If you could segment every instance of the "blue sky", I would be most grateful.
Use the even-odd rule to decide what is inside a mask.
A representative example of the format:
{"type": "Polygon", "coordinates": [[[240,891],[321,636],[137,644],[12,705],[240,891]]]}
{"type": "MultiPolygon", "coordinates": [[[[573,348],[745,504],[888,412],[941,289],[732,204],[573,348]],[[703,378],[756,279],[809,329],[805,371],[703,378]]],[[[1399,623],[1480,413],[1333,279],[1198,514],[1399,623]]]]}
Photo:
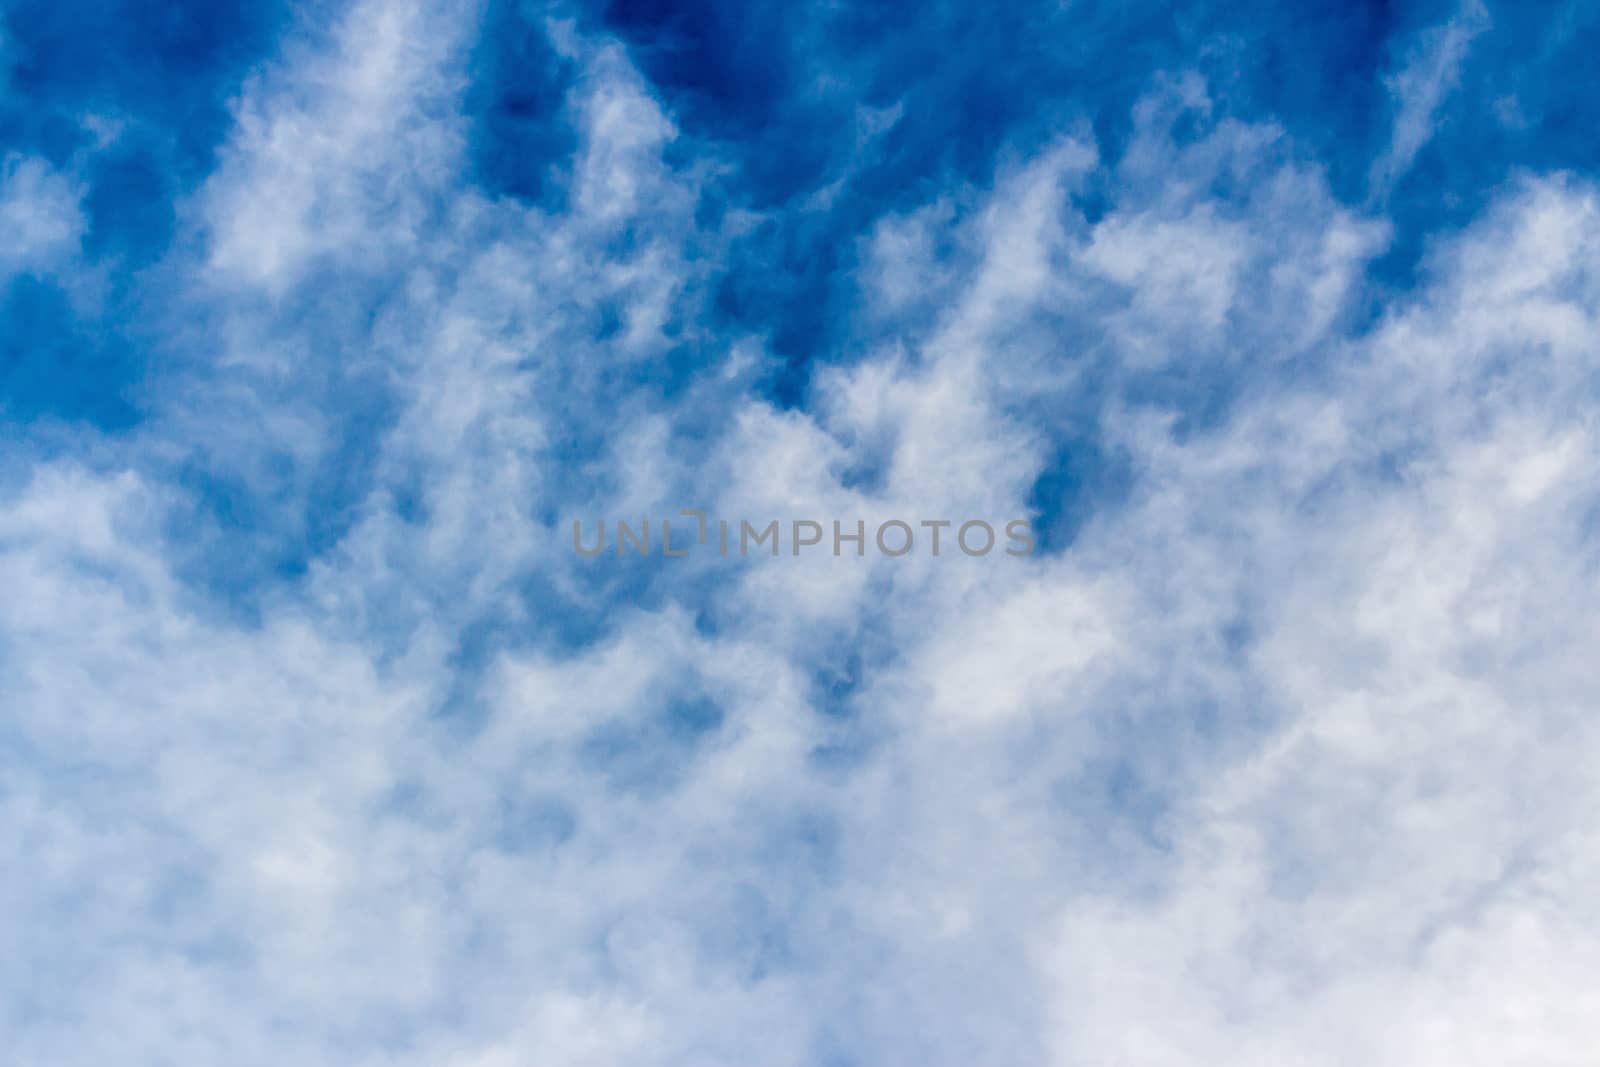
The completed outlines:
{"type": "Polygon", "coordinates": [[[0,1058],[21,1065],[851,1065],[1585,1065],[1597,1044],[1599,686],[1588,636],[1600,599],[1598,82],[1591,58],[1600,10],[1581,3],[973,4],[383,2],[0,4],[0,857],[0,1058]],[[677,518],[684,507],[736,520],[1031,519],[1040,548],[1031,556],[580,557],[573,521],[677,518]]]}

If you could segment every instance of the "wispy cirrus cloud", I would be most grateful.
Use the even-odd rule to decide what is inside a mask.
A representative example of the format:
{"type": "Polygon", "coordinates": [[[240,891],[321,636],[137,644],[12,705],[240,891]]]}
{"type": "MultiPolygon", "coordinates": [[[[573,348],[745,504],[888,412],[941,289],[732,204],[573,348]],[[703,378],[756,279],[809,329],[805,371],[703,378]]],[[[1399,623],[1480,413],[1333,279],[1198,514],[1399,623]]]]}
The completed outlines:
{"type": "Polygon", "coordinates": [[[1422,146],[1432,137],[1437,114],[1446,95],[1459,83],[1461,66],[1474,39],[1489,26],[1489,11],[1480,0],[1467,1],[1444,23],[1418,35],[1400,68],[1386,81],[1395,107],[1389,150],[1373,163],[1370,179],[1375,194],[1382,195],[1409,168],[1422,146]]]}

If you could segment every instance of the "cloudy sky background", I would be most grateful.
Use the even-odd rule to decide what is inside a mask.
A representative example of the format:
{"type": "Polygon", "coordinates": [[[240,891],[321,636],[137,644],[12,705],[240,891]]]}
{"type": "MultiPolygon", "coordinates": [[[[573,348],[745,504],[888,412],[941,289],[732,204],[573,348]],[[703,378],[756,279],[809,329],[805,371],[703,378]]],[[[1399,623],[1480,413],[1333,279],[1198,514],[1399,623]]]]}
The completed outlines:
{"type": "Polygon", "coordinates": [[[216,5],[7,1],[0,24],[0,1060],[34,1065],[775,1065],[1397,1065],[1589,1065],[1600,1042],[1600,682],[1593,633],[1600,602],[1600,200],[1598,10],[1588,3],[972,4],[418,2],[216,5]],[[668,516],[685,506],[754,519],[1034,517],[1042,546],[1032,558],[580,559],[570,547],[573,518],[668,516]]]}

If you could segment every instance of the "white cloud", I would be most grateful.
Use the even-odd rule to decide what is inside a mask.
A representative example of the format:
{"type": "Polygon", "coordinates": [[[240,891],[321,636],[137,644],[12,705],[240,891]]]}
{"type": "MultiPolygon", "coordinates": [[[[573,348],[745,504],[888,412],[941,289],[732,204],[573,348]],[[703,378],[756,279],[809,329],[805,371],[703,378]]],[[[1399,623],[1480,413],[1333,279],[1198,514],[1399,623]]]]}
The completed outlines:
{"type": "Polygon", "coordinates": [[[1386,80],[1396,108],[1388,151],[1374,162],[1368,179],[1373,195],[1381,198],[1410,167],[1419,151],[1433,137],[1439,109],[1459,81],[1460,70],[1473,40],[1490,27],[1490,15],[1482,0],[1464,0],[1448,21],[1417,36],[1402,67],[1386,80]]]}
{"type": "MultiPolygon", "coordinates": [[[[665,355],[664,309],[694,310],[722,232],[696,229],[694,181],[661,160],[674,126],[614,46],[560,32],[587,72],[568,104],[580,134],[570,214],[556,215],[457,189],[454,123],[453,11],[359,8],[326,50],[298,53],[247,91],[236,135],[206,193],[208,255],[186,263],[227,353],[118,455],[59,456],[6,485],[0,515],[0,603],[2,912],[24,918],[0,958],[0,1027],[18,1064],[809,1064],[838,1049],[871,1064],[1581,1063],[1594,1047],[1595,880],[1593,675],[1584,635],[1596,606],[1594,385],[1596,211],[1586,185],[1532,178],[1445,248],[1427,285],[1359,336],[1339,327],[1386,227],[1339,205],[1272,128],[1225,122],[1181,148],[1165,132],[1173,107],[1205,114],[1204,87],[1188,79],[1154,93],[1129,154],[1112,167],[1079,137],[881,229],[860,282],[918,324],[858,365],[821,370],[816,412],[778,412],[728,379],[693,385],[677,409],[627,375],[665,355]],[[728,517],[1018,516],[1050,450],[1088,433],[1127,457],[1126,498],[1086,522],[1067,554],[1033,559],[652,561],[641,587],[569,552],[570,516],[709,504],[728,517]],[[290,511],[339,445],[347,394],[325,385],[328,359],[355,362],[382,384],[389,413],[349,523],[310,569],[241,619],[185,581],[174,456],[214,460],[290,511]],[[1185,427],[1150,383],[1173,369],[1255,376],[1209,424],[1185,427]],[[296,294],[371,271],[393,284],[367,331],[296,294]],[[577,647],[544,638],[563,603],[610,605],[607,632],[577,647]],[[1114,178],[1118,196],[1092,225],[1074,198],[1092,173],[1114,178]],[[847,669],[859,675],[832,707],[820,681],[847,669]],[[1208,192],[1221,172],[1252,179],[1233,200],[1208,192]]],[[[750,339],[705,336],[707,351],[742,359],[750,339]]]]}
{"type": "Polygon", "coordinates": [[[425,195],[452,175],[462,133],[452,108],[461,81],[447,68],[472,21],[467,6],[408,3],[359,3],[341,18],[326,43],[304,40],[293,45],[292,64],[267,68],[249,81],[236,105],[236,128],[218,171],[200,197],[199,211],[211,235],[210,265],[220,283],[249,282],[278,295],[320,256],[333,256],[346,271],[372,270],[410,249],[426,208],[425,195]]]}
{"type": "Polygon", "coordinates": [[[0,160],[0,229],[6,236],[0,248],[0,281],[20,273],[52,273],[76,258],[87,224],[81,208],[82,192],[76,183],[41,159],[12,153],[0,160]]]}

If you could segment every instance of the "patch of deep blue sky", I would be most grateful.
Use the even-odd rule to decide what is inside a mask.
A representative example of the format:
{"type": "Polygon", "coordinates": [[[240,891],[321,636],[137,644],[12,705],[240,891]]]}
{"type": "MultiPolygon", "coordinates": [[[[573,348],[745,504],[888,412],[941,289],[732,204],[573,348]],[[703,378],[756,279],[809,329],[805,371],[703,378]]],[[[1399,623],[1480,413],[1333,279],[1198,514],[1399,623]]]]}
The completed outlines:
{"type": "MultiPolygon", "coordinates": [[[[769,220],[737,241],[715,272],[711,299],[655,378],[599,384],[601,390],[654,389],[668,402],[697,377],[700,339],[716,333],[765,335],[781,364],[763,387],[778,404],[804,406],[817,362],[853,359],[872,337],[850,277],[859,238],[883,213],[914,208],[954,188],[986,182],[1002,155],[1023,156],[1076,123],[1091,128],[1105,158],[1115,160],[1131,132],[1131,108],[1160,72],[1201,71],[1221,115],[1280,122],[1301,154],[1324,165],[1336,197],[1354,206],[1367,203],[1369,169],[1388,144],[1394,108],[1384,84],[1423,30],[1450,17],[1454,5],[1428,0],[1401,4],[1344,0],[1162,4],[1077,2],[805,4],[784,0],[622,1],[572,9],[585,27],[617,36],[685,134],[669,153],[682,165],[710,150],[738,164],[706,190],[699,212],[709,221],[731,208],[760,208],[769,220]],[[899,121],[859,153],[852,126],[859,106],[901,108],[899,121]],[[810,196],[843,175],[843,184],[824,210],[810,196]]],[[[229,125],[228,103],[250,71],[276,52],[284,32],[326,26],[331,9],[264,3],[14,0],[5,4],[0,146],[45,158],[88,188],[86,254],[113,283],[101,312],[83,315],[56,281],[21,275],[0,293],[0,431],[13,440],[64,422],[123,432],[148,415],[156,369],[194,339],[194,307],[179,304],[172,274],[151,268],[176,249],[175,205],[208,175],[229,125]],[[82,116],[95,111],[127,119],[123,135],[108,150],[94,150],[82,116]]],[[[1468,221],[1515,170],[1594,172],[1600,164],[1600,79],[1590,55],[1600,10],[1588,3],[1493,3],[1490,30],[1472,42],[1457,89],[1442,102],[1435,133],[1387,198],[1396,238],[1378,267],[1373,306],[1406,291],[1432,238],[1468,221]]],[[[265,464],[249,473],[199,459],[184,474],[241,582],[293,574],[341,533],[384,422],[383,398],[338,360],[385,301],[383,287],[365,282],[330,305],[309,293],[289,308],[326,328],[328,365],[294,386],[349,412],[349,452],[308,473],[265,464]],[[259,571],[240,567],[240,544],[258,544],[259,571]]],[[[490,0],[470,60],[471,180],[489,192],[560,211],[576,137],[560,105],[577,72],[543,38],[539,5],[490,0]]],[[[1042,509],[1046,548],[1058,547],[1122,478],[1091,441],[1065,433],[1032,501],[1042,509]]],[[[1232,384],[1200,376],[1146,385],[1151,394],[1207,420],[1225,407],[1232,384]]],[[[1115,203],[1118,190],[1102,183],[1082,203],[1092,217],[1115,203]]],[[[574,464],[599,445],[574,425],[574,464]]]]}
{"type": "Polygon", "coordinates": [[[271,0],[243,4],[157,3],[146,0],[6,0],[0,8],[0,151],[39,156],[87,186],[85,255],[109,266],[113,290],[104,314],[85,320],[57,284],[25,276],[12,280],[0,296],[0,412],[12,423],[50,417],[86,421],[102,428],[124,428],[139,418],[127,390],[139,378],[153,343],[139,320],[145,300],[137,290],[139,271],[163,255],[173,238],[174,204],[209,173],[214,148],[228,132],[228,101],[250,68],[272,49],[286,13],[271,0]],[[105,151],[94,151],[95,134],[83,122],[91,114],[126,118],[124,134],[105,151]]]}

